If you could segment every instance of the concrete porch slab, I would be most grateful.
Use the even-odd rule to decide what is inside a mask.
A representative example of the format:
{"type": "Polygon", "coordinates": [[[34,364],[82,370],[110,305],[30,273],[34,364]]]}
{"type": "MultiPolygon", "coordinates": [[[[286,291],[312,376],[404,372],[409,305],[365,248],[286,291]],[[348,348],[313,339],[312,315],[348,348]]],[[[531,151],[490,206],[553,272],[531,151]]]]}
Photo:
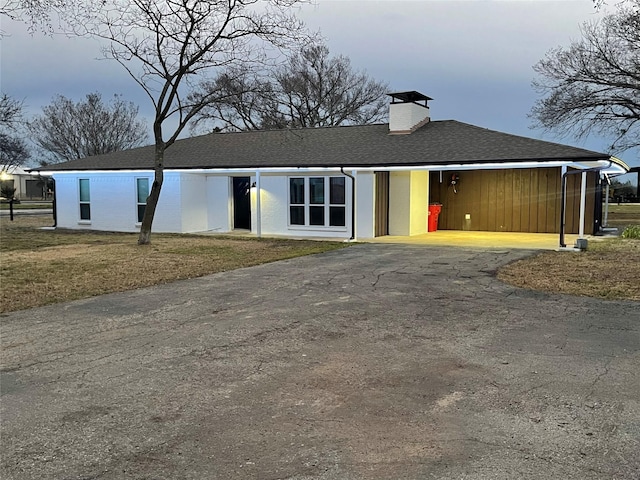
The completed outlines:
{"type": "MultiPolygon", "coordinates": [[[[369,240],[361,240],[367,242],[443,246],[450,246],[507,249],[526,249],[549,250],[559,250],[559,234],[529,233],[464,231],[441,230],[420,235],[408,236],[384,236],[369,240]]],[[[565,235],[565,242],[568,247],[574,245],[578,235],[565,235]]],[[[593,239],[592,235],[585,237],[589,240],[593,239]]]]}

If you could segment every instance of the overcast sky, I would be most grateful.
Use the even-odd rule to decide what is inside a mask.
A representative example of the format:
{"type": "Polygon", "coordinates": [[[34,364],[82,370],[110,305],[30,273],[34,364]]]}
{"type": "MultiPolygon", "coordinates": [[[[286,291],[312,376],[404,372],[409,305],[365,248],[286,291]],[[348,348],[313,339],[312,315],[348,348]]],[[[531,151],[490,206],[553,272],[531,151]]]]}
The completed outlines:
{"type": "MultiPolygon", "coordinates": [[[[580,37],[579,25],[600,17],[590,0],[544,1],[513,0],[509,1],[388,0],[384,1],[316,0],[315,4],[302,7],[298,13],[311,29],[321,31],[332,53],[347,55],[355,68],[366,71],[374,78],[388,82],[393,91],[417,90],[435,99],[430,103],[432,119],[453,119],[509,133],[565,143],[606,152],[607,140],[594,138],[579,142],[574,139],[562,139],[529,128],[531,121],[526,117],[537,97],[530,84],[535,75],[531,67],[551,48],[564,45],[580,37]]],[[[117,63],[100,59],[100,45],[92,40],[57,36],[29,35],[24,26],[2,18],[2,29],[6,34],[1,41],[1,91],[26,102],[29,113],[38,113],[57,93],[77,100],[96,90],[105,98],[117,93],[139,105],[142,116],[151,118],[151,102],[117,63]]],[[[629,164],[640,165],[637,152],[620,155],[629,164]]]]}

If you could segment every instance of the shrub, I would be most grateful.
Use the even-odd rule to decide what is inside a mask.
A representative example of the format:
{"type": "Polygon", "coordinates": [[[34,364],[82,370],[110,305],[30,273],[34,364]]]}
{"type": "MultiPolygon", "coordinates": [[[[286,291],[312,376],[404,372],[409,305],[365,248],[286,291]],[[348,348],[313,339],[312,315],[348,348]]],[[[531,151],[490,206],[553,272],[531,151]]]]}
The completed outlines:
{"type": "Polygon", "coordinates": [[[0,197],[2,197],[8,201],[9,201],[14,198],[15,192],[16,194],[17,189],[7,184],[2,184],[0,187],[0,197]]]}
{"type": "Polygon", "coordinates": [[[626,227],[622,233],[622,238],[635,239],[640,239],[640,225],[630,225],[626,227]]]}

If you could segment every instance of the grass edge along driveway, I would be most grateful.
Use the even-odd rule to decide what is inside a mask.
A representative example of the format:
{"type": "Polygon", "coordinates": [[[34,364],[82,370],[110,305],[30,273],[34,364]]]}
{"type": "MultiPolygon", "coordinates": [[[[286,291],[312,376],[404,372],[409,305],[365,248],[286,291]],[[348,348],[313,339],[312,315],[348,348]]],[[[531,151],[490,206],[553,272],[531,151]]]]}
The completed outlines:
{"type": "Polygon", "coordinates": [[[285,259],[343,248],[349,244],[337,242],[322,242],[307,240],[283,240],[184,235],[154,234],[151,245],[137,246],[137,234],[61,230],[47,231],[39,229],[41,223],[50,224],[50,218],[24,218],[14,222],[3,219],[0,231],[0,313],[13,311],[171,282],[285,259]]]}

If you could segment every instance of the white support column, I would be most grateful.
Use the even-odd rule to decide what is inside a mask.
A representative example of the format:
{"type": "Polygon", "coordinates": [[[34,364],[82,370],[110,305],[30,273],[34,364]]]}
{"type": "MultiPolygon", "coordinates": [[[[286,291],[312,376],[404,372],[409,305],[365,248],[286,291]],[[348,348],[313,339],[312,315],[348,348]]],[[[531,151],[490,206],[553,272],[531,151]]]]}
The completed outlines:
{"type": "Polygon", "coordinates": [[[579,238],[584,238],[584,234],[586,202],[587,173],[582,171],[581,178],[581,188],[580,211],[579,238]]]}
{"type": "Polygon", "coordinates": [[[261,238],[261,181],[260,172],[256,170],[256,234],[258,238],[261,238]]]}
{"type": "MultiPolygon", "coordinates": [[[[353,204],[350,210],[353,217],[351,224],[351,236],[355,242],[357,238],[357,204],[355,187],[356,183],[357,174],[357,170],[352,170],[351,173],[353,177],[351,188],[354,190],[351,195],[351,201],[353,204]]],[[[345,196],[347,190],[345,188],[345,196]]]]}
{"type": "MultiPolygon", "coordinates": [[[[567,192],[566,184],[566,180],[564,186],[564,190],[561,194],[564,196],[564,205],[561,206],[561,208],[564,208],[564,215],[561,219],[562,228],[564,229],[566,226],[566,190],[567,192]]],[[[561,179],[562,179],[567,171],[567,167],[562,165],[561,170],[561,179]]]]}

